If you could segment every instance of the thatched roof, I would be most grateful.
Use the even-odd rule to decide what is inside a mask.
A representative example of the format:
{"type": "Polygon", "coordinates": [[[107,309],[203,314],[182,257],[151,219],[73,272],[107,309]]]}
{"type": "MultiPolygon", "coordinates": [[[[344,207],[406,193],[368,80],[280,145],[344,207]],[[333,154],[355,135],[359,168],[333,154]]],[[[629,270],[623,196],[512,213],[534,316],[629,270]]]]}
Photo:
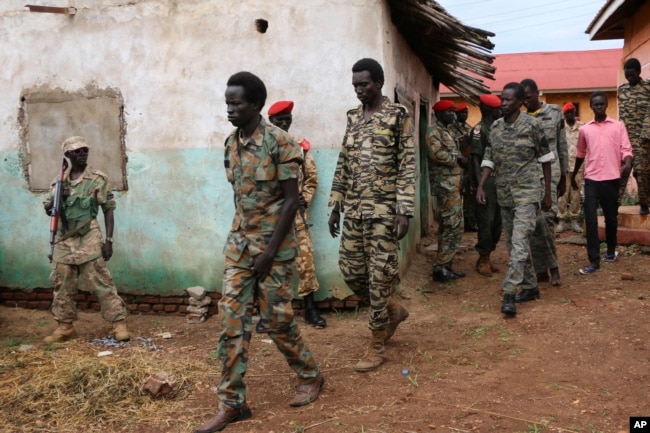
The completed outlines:
{"type": "Polygon", "coordinates": [[[491,65],[494,58],[491,54],[494,45],[489,39],[494,33],[465,25],[452,16],[434,0],[388,0],[393,22],[412,50],[418,56],[434,79],[456,92],[460,96],[475,102],[480,95],[489,91],[482,78],[493,79],[495,68],[491,65]]]}

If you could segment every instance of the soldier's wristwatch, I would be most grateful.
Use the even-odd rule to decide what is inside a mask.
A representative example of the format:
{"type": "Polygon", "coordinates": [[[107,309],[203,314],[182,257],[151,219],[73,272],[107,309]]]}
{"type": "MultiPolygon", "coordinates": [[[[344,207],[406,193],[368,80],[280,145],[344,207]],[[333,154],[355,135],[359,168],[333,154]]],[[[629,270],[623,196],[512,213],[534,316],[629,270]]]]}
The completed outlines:
{"type": "Polygon", "coordinates": [[[113,243],[113,238],[111,237],[106,237],[105,240],[107,242],[113,243]]]}

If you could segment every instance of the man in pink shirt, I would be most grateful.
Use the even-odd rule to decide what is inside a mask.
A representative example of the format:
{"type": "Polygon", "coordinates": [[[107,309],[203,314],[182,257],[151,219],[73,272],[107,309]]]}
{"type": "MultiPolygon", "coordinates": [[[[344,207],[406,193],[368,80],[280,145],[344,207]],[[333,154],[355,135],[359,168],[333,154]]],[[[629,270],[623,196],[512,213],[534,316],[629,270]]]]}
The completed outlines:
{"type": "Polygon", "coordinates": [[[600,270],[600,246],[597,222],[597,210],[600,203],[605,220],[607,250],[603,261],[614,262],[618,255],[616,250],[617,238],[618,191],[621,177],[629,176],[632,166],[633,157],[631,144],[624,124],[607,116],[606,111],[608,104],[605,93],[598,91],[591,95],[590,106],[595,116],[594,120],[583,126],[579,132],[575,164],[571,178],[572,189],[579,190],[576,178],[582,164],[585,160],[584,181],[584,210],[586,226],[587,251],[590,264],[580,269],[579,272],[584,275],[590,274],[600,270]]]}

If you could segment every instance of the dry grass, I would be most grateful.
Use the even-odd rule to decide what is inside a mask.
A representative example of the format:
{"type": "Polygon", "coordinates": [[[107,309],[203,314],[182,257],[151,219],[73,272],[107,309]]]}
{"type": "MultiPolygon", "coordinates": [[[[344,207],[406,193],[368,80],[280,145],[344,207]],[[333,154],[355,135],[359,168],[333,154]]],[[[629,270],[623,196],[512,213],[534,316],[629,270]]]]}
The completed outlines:
{"type": "Polygon", "coordinates": [[[88,346],[80,342],[69,342],[64,346],[54,345],[44,349],[36,348],[23,352],[6,349],[0,358],[0,422],[2,431],[13,432],[28,431],[85,432],[128,431],[144,424],[166,425],[179,427],[188,426],[193,421],[183,404],[193,386],[205,372],[205,360],[186,360],[162,355],[142,348],[134,347],[113,350],[115,356],[100,358],[96,356],[97,348],[88,346]],[[165,398],[155,399],[140,390],[145,378],[160,371],[167,371],[176,377],[175,391],[165,398]],[[188,416],[174,416],[173,413],[181,413],[188,416]]]}

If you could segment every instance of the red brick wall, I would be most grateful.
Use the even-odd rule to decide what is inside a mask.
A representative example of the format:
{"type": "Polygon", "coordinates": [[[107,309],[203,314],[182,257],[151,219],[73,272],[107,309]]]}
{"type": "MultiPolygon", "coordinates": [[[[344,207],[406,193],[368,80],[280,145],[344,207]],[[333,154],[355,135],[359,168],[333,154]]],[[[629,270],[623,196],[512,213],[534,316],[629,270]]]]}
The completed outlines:
{"type": "MultiPolygon", "coordinates": [[[[148,314],[157,314],[186,315],[189,296],[169,296],[120,294],[126,303],[128,309],[131,313],[148,314]]],[[[0,305],[30,309],[49,310],[53,298],[52,289],[44,288],[27,291],[16,289],[0,288],[0,305]]],[[[342,300],[329,300],[317,302],[318,308],[322,310],[333,309],[341,310],[356,307],[360,299],[354,295],[342,300]]],[[[77,295],[77,307],[79,311],[89,310],[100,311],[100,305],[96,297],[86,292],[80,291],[77,295]]],[[[217,304],[220,297],[219,293],[207,293],[213,299],[208,308],[209,314],[215,316],[218,312],[217,304]]],[[[294,311],[301,312],[303,308],[302,303],[298,300],[294,300],[293,305],[294,311]]]]}

